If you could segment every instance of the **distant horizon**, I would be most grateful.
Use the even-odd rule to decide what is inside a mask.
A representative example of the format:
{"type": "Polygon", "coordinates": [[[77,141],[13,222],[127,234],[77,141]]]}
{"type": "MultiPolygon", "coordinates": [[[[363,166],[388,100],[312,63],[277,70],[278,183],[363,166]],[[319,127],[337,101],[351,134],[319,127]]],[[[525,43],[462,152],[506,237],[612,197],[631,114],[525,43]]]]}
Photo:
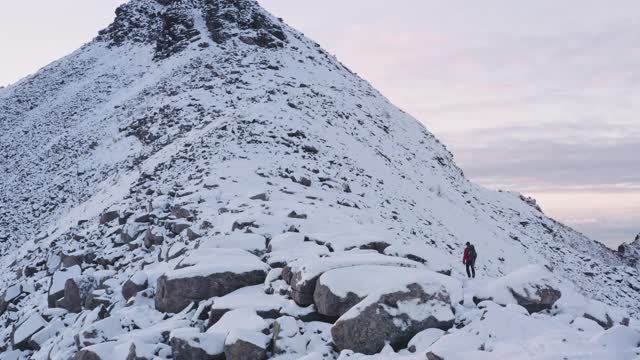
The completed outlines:
{"type": "MultiPolygon", "coordinates": [[[[445,4],[433,1],[408,0],[401,6],[390,6],[382,0],[354,0],[348,4],[333,0],[318,2],[298,2],[291,0],[261,0],[261,4],[288,23],[318,42],[351,69],[370,82],[394,103],[418,119],[448,147],[469,179],[488,188],[521,192],[536,199],[547,215],[610,247],[632,242],[640,230],[640,162],[636,158],[640,148],[640,71],[637,66],[640,55],[635,49],[637,28],[640,23],[640,3],[622,0],[613,7],[594,0],[568,0],[560,4],[548,0],[518,5],[502,0],[491,0],[478,4],[455,0],[445,4]]],[[[0,45],[3,55],[0,65],[0,86],[6,86],[73,51],[90,40],[113,19],[115,9],[122,0],[59,1],[54,4],[27,0],[6,5],[0,17],[0,45]]]]}

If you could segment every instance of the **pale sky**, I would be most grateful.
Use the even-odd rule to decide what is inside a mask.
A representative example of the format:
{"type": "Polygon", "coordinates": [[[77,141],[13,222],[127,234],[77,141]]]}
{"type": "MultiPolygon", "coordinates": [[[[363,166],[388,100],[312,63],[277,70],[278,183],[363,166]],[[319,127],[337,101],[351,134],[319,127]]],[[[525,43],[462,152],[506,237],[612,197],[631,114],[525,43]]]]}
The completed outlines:
{"type": "MultiPolygon", "coordinates": [[[[368,80],[397,105],[415,116],[449,147],[468,177],[490,188],[522,191],[536,197],[547,214],[576,228],[592,238],[611,245],[631,241],[640,230],[640,30],[640,2],[636,0],[562,0],[513,1],[509,0],[321,0],[261,0],[263,5],[333,53],[350,68],[368,80]]],[[[119,0],[21,0],[7,2],[0,13],[0,86],[9,84],[79,47],[110,22],[119,0]]]]}

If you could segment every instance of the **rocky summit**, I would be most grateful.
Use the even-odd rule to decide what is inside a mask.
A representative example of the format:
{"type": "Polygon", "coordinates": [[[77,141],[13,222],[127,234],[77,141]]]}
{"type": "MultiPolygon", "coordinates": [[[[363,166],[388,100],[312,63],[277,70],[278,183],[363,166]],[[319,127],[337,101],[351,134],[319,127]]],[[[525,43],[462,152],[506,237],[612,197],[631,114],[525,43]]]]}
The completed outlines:
{"type": "Polygon", "coordinates": [[[467,181],[448,150],[423,125],[397,107],[314,42],[265,11],[254,0],[133,0],[117,9],[114,22],[83,47],[0,92],[0,358],[4,359],[228,359],[341,359],[637,359],[640,339],[636,317],[639,313],[638,240],[614,251],[545,216],[534,200],[516,193],[491,191],[467,181]],[[467,280],[460,260],[467,240],[477,248],[477,279],[467,280]]]}

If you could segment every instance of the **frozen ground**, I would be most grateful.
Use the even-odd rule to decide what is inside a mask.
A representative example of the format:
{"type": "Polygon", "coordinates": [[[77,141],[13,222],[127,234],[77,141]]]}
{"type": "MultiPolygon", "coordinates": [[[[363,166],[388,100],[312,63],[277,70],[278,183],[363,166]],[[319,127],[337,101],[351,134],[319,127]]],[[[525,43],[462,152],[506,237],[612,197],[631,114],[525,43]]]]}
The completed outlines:
{"type": "Polygon", "coordinates": [[[320,47],[249,1],[133,0],[119,11],[117,20],[94,41],[34,75],[0,91],[0,172],[0,269],[2,358],[66,359],[94,356],[166,358],[206,342],[200,350],[210,357],[248,353],[283,359],[368,358],[335,348],[336,338],[341,319],[318,312],[315,294],[322,275],[341,270],[323,306],[330,311],[342,307],[354,310],[342,320],[344,329],[358,328],[369,308],[392,295],[396,309],[384,308],[390,318],[376,318],[398,334],[398,341],[373,358],[423,358],[427,351],[446,358],[632,359],[637,356],[638,275],[633,244],[623,256],[546,217],[533,201],[514,193],[490,191],[467,181],[446,148],[414,119],[400,110],[320,47]],[[549,309],[526,314],[511,289],[540,302],[532,293],[548,285],[563,294],[549,309]],[[476,280],[465,281],[461,261],[463,243],[473,241],[479,254],[476,280]],[[449,328],[418,336],[415,354],[409,354],[409,333],[426,326],[449,328]],[[389,281],[390,274],[423,273],[427,278],[398,276],[400,283],[389,281]],[[372,271],[373,281],[362,268],[387,266],[390,272],[372,271]],[[474,294],[494,299],[475,304],[474,294]],[[344,285],[364,277],[351,291],[344,285]]]}

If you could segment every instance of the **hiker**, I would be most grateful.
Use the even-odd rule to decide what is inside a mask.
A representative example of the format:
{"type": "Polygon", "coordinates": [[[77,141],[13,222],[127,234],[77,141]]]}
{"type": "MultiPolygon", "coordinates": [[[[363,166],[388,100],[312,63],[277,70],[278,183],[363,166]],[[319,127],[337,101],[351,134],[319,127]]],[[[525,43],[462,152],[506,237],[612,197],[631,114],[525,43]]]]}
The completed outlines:
{"type": "Polygon", "coordinates": [[[475,263],[477,255],[475,248],[470,242],[467,242],[464,251],[463,260],[463,264],[466,265],[466,271],[469,278],[475,278],[475,263]]]}

